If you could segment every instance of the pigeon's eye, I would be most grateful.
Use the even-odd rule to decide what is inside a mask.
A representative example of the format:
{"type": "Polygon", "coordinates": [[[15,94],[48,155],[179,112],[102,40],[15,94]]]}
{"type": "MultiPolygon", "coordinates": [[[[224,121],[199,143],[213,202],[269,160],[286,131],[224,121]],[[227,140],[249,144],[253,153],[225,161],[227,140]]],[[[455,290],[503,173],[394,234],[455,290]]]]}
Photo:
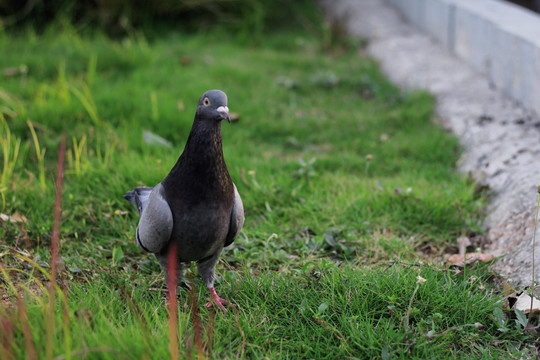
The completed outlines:
{"type": "Polygon", "coordinates": [[[208,98],[205,98],[203,102],[205,106],[211,105],[210,104],[210,102],[208,98]]]}

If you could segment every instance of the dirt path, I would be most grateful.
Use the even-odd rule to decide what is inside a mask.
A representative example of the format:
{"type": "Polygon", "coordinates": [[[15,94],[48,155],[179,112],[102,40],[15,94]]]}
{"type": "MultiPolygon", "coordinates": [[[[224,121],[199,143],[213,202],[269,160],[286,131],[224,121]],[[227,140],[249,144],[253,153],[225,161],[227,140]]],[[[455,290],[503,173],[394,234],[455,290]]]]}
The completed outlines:
{"type": "MultiPolygon", "coordinates": [[[[530,282],[532,266],[532,240],[535,214],[538,197],[536,186],[540,181],[540,118],[517,105],[491,86],[486,78],[458,59],[442,46],[403,21],[396,11],[381,0],[324,0],[323,4],[329,16],[345,23],[348,30],[352,35],[369,38],[368,53],[379,61],[383,70],[391,80],[403,87],[426,89],[437,97],[437,112],[445,127],[449,128],[458,136],[465,151],[459,163],[460,170],[471,175],[481,184],[488,186],[493,193],[488,208],[488,215],[483,225],[486,230],[486,236],[483,244],[484,250],[497,256],[506,255],[496,263],[496,268],[513,281],[525,283],[530,282]]],[[[536,278],[540,279],[540,237],[536,246],[536,278]]]]}

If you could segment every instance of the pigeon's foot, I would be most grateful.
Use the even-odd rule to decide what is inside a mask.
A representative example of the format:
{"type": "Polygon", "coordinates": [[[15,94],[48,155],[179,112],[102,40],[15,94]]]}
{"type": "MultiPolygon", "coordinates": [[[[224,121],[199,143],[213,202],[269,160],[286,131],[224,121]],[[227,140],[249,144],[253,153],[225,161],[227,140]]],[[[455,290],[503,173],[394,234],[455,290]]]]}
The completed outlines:
{"type": "Polygon", "coordinates": [[[226,301],[225,299],[220,298],[216,292],[214,287],[211,287],[209,290],[212,297],[206,305],[205,303],[205,307],[212,307],[215,303],[221,310],[226,311],[225,305],[234,307],[235,305],[226,301]]]}

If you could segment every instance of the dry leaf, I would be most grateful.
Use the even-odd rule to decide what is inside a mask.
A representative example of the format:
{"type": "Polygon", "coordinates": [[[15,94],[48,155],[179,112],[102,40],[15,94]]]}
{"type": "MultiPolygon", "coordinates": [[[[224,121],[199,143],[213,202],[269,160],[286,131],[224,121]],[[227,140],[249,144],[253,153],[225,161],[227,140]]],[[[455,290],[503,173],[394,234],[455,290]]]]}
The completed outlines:
{"type": "MultiPolygon", "coordinates": [[[[531,307],[531,296],[529,296],[525,291],[520,295],[519,295],[515,304],[514,305],[514,309],[521,310],[526,314],[530,313],[531,307]]],[[[540,310],[540,300],[533,298],[532,311],[535,312],[539,312],[540,310]]]]}
{"type": "Polygon", "coordinates": [[[465,255],[455,254],[449,257],[446,261],[448,266],[454,266],[463,267],[465,264],[470,265],[477,262],[488,262],[494,259],[494,256],[489,254],[472,252],[474,253],[467,253],[465,257],[465,255]]]}
{"type": "Polygon", "coordinates": [[[192,58],[190,56],[186,55],[182,55],[179,60],[180,63],[185,66],[188,65],[190,65],[192,62],[192,58]]]}
{"type": "Polygon", "coordinates": [[[180,98],[177,103],[177,106],[178,110],[183,111],[185,110],[185,106],[183,101],[180,98]]]}
{"type": "Polygon", "coordinates": [[[10,221],[13,222],[26,222],[28,221],[26,217],[18,210],[16,210],[11,216],[10,221]]]}
{"type": "Polygon", "coordinates": [[[503,281],[502,284],[502,291],[503,295],[508,296],[509,296],[512,294],[516,293],[516,291],[507,281],[503,281]]]}
{"type": "Polygon", "coordinates": [[[24,64],[17,67],[7,68],[6,67],[3,71],[4,76],[7,77],[12,77],[22,75],[26,75],[28,71],[28,67],[24,64]]]}
{"type": "Polygon", "coordinates": [[[430,255],[436,254],[438,252],[438,248],[433,245],[428,243],[420,248],[419,250],[425,254],[430,255]]]}
{"type": "Polygon", "coordinates": [[[240,120],[240,115],[237,113],[231,112],[229,115],[231,123],[232,122],[236,122],[240,120]]]}
{"type": "Polygon", "coordinates": [[[0,214],[0,220],[6,222],[8,221],[12,223],[24,223],[28,221],[26,217],[18,210],[17,210],[10,216],[9,216],[5,214],[0,214]]]}
{"type": "Polygon", "coordinates": [[[505,302],[503,307],[507,309],[513,308],[514,305],[517,300],[517,293],[516,291],[507,281],[503,280],[502,285],[502,294],[505,298],[505,302]]]}
{"type": "Polygon", "coordinates": [[[3,71],[4,76],[9,77],[11,77],[19,75],[19,68],[17,67],[13,67],[11,68],[5,68],[3,71]]]}

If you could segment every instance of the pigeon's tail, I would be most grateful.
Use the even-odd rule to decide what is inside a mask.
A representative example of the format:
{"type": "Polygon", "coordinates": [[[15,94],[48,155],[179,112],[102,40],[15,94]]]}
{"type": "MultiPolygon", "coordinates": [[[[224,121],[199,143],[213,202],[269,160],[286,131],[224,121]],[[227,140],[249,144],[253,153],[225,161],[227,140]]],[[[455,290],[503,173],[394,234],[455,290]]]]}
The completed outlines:
{"type": "Polygon", "coordinates": [[[153,189],[152,187],[138,187],[133,190],[126,193],[123,197],[130,202],[135,205],[138,211],[139,215],[141,214],[145,207],[148,200],[149,196],[153,189]]]}

